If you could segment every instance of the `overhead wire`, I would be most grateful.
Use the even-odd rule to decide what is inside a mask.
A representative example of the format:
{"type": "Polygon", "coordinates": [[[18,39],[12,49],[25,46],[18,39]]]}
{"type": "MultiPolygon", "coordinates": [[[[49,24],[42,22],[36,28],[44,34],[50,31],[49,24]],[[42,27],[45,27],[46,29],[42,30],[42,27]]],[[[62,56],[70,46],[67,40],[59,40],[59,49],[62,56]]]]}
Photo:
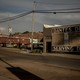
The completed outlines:
{"type": "Polygon", "coordinates": [[[64,9],[59,9],[47,10],[36,10],[35,13],[80,13],[80,8],[66,8],[64,9]]]}
{"type": "Polygon", "coordinates": [[[38,10],[41,11],[63,11],[72,10],[70,11],[75,10],[80,10],[80,8],[66,8],[68,9],[65,8],[63,9],[57,9],[45,10],[38,10]]]}
{"type": "Polygon", "coordinates": [[[11,17],[5,18],[0,20],[0,24],[1,23],[13,20],[17,19],[21,17],[25,16],[34,12],[35,13],[54,13],[52,14],[61,13],[80,13],[80,11],[79,10],[75,11],[63,11],[59,10],[61,11],[57,10],[36,10],[34,11],[35,10],[27,12],[11,17]]]}
{"type": "Polygon", "coordinates": [[[32,13],[34,11],[28,11],[30,12],[25,12],[12,17],[5,18],[0,20],[0,24],[1,23],[9,21],[14,20],[21,17],[25,16],[32,13]]]}
{"type": "Polygon", "coordinates": [[[61,13],[80,13],[80,11],[35,11],[35,13],[54,13],[52,14],[61,13]]]}
{"type": "Polygon", "coordinates": [[[0,24],[1,23],[9,21],[14,20],[27,15],[33,13],[54,13],[52,14],[61,13],[80,13],[80,8],[70,8],[66,9],[59,9],[47,10],[34,10],[36,11],[32,10],[28,12],[21,13],[15,16],[10,17],[6,18],[0,20],[0,24]]]}

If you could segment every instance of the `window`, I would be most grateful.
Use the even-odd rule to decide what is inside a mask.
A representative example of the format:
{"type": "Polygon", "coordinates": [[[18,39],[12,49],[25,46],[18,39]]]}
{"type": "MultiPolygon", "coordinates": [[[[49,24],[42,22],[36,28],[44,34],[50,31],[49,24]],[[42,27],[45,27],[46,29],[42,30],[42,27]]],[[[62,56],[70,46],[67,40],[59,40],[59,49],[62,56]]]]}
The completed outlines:
{"type": "Polygon", "coordinates": [[[65,33],[64,34],[64,44],[67,44],[69,40],[69,36],[67,32],[65,33]]]}

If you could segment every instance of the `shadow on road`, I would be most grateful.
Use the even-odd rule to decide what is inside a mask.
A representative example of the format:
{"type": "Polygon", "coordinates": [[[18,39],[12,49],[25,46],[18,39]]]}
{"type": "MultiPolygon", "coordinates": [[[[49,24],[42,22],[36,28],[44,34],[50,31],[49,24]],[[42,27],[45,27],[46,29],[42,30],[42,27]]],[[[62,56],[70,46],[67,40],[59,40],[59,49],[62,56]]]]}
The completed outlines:
{"type": "Polygon", "coordinates": [[[45,80],[33,74],[32,73],[25,70],[19,67],[15,67],[10,64],[1,58],[0,59],[1,61],[10,66],[10,67],[5,68],[7,69],[17,77],[21,80],[45,80]]]}
{"type": "Polygon", "coordinates": [[[8,67],[7,69],[15,75],[21,80],[44,80],[39,77],[27,71],[26,71],[19,67],[8,67]]]}

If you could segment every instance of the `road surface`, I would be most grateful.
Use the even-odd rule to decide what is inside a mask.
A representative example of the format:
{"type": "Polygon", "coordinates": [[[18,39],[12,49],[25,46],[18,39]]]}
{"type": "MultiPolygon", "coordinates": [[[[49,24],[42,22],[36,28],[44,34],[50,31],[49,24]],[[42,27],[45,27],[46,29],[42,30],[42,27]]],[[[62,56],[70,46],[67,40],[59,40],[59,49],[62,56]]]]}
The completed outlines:
{"type": "Polygon", "coordinates": [[[66,58],[57,56],[37,55],[33,55],[25,54],[10,52],[6,50],[6,52],[4,49],[0,49],[0,64],[1,72],[0,76],[7,78],[7,80],[9,79],[12,80],[63,80],[61,79],[66,80],[79,80],[80,78],[80,60],[78,59],[66,58]]]}

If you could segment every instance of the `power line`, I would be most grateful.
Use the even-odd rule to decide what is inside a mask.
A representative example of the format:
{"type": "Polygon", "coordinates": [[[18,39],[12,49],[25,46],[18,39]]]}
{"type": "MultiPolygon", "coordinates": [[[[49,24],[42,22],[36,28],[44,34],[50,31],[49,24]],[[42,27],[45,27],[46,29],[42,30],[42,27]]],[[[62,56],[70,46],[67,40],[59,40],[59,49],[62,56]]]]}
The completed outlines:
{"type": "Polygon", "coordinates": [[[71,11],[76,10],[74,11],[79,10],[80,10],[80,8],[66,8],[68,9],[64,8],[66,9],[59,9],[47,10],[37,10],[40,11],[71,11]]]}
{"type": "Polygon", "coordinates": [[[80,13],[79,9],[80,9],[80,8],[71,8],[69,9],[60,9],[48,10],[34,10],[27,12],[25,12],[15,16],[6,18],[0,20],[0,24],[1,23],[9,21],[14,20],[27,15],[33,13],[55,13],[53,14],[60,13],[80,13]],[[69,10],[69,11],[68,12],[68,10],[69,10]]]}
{"type": "Polygon", "coordinates": [[[25,12],[15,16],[6,18],[0,20],[0,24],[1,23],[9,21],[14,20],[21,17],[25,16],[33,12],[34,11],[28,11],[30,12],[25,12]]]}
{"type": "Polygon", "coordinates": [[[53,14],[60,13],[80,13],[80,11],[41,11],[37,10],[37,11],[34,12],[37,13],[55,13],[53,14]]]}

